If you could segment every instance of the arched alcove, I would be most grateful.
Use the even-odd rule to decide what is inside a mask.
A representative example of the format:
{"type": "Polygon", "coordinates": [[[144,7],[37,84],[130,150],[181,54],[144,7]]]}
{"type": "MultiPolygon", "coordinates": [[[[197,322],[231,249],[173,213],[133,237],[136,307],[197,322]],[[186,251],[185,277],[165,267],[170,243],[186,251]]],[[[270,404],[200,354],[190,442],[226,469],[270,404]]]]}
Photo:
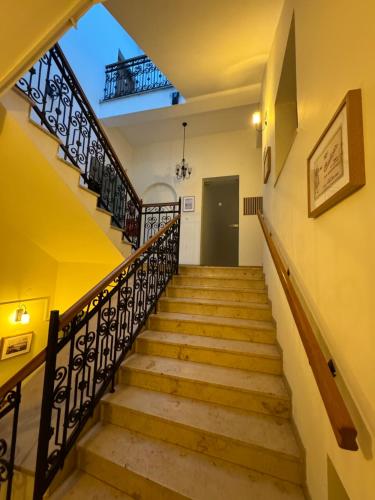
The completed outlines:
{"type": "Polygon", "coordinates": [[[142,197],[143,203],[159,203],[177,201],[178,199],[177,194],[173,187],[167,183],[157,182],[159,183],[154,183],[147,187],[145,191],[143,192],[142,197]]]}

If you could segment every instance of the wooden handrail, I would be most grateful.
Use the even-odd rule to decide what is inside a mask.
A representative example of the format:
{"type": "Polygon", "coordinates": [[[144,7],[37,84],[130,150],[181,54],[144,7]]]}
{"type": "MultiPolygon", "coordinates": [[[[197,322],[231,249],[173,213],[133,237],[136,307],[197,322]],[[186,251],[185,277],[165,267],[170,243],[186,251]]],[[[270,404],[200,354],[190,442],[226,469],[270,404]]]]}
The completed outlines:
{"type": "Polygon", "coordinates": [[[258,211],[258,217],[270,252],[290,307],[314,376],[329,418],[334,433],[339,446],[344,449],[354,451],[359,449],[356,441],[357,431],[347,408],[330,371],[326,360],[317,341],[312,327],[302,304],[289,277],[288,271],[284,264],[276,247],[266,223],[264,215],[258,211]]]}
{"type": "Polygon", "coordinates": [[[66,326],[72,319],[102,291],[119,276],[124,269],[128,267],[141,255],[164,233],[180,218],[179,214],[171,220],[143,245],[135,252],[121,263],[101,281],[82,297],[60,316],[59,326],[60,330],[66,326]]]}
{"type": "Polygon", "coordinates": [[[40,352],[33,358],[14,375],[6,382],[0,387],[0,399],[4,397],[6,393],[14,388],[18,383],[23,381],[43,364],[45,360],[46,356],[46,348],[45,348],[40,352]]]}
{"type": "Polygon", "coordinates": [[[175,201],[171,202],[153,203],[146,203],[148,204],[143,203],[142,207],[144,208],[151,207],[161,207],[166,206],[179,205],[179,201],[175,201]]]}
{"type": "MultiPolygon", "coordinates": [[[[124,269],[128,267],[160,237],[164,233],[180,218],[179,213],[142,246],[136,252],[131,255],[121,263],[110,273],[73,305],[60,316],[59,328],[61,329],[69,323],[74,316],[84,308],[94,298],[111,283],[124,269]]],[[[33,358],[4,384],[0,388],[0,400],[9,391],[13,389],[19,382],[21,382],[35,371],[45,362],[46,356],[46,348],[45,348],[33,358]]]]}

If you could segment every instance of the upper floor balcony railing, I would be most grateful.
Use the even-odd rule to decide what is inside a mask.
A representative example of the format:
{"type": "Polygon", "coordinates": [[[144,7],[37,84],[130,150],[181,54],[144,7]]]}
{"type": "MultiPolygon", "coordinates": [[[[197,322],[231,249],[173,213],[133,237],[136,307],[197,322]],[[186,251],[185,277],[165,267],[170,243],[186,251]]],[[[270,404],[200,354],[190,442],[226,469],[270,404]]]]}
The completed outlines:
{"type": "Polygon", "coordinates": [[[104,101],[120,97],[143,93],[155,90],[174,87],[171,83],[146,55],[143,55],[112,64],[106,66],[105,73],[105,78],[104,101]]]}

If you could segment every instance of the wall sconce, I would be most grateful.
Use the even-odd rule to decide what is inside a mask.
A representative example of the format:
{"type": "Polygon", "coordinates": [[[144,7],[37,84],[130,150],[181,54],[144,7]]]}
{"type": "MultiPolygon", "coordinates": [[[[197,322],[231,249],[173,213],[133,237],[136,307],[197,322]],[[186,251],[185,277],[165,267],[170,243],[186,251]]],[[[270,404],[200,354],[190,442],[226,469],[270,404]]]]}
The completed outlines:
{"type": "Polygon", "coordinates": [[[262,127],[262,119],[260,111],[255,111],[252,115],[252,124],[257,132],[262,132],[267,126],[267,113],[266,111],[265,116],[264,127],[262,127]]]}
{"type": "Polygon", "coordinates": [[[19,322],[22,324],[28,324],[30,320],[30,314],[27,312],[26,305],[22,304],[20,304],[15,313],[15,322],[19,322]]]}

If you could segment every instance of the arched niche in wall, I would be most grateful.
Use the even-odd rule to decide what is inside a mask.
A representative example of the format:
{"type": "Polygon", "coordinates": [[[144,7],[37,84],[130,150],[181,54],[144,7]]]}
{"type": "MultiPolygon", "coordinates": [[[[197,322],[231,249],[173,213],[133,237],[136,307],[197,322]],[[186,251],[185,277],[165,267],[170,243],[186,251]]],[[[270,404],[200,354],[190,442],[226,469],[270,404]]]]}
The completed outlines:
{"type": "Polygon", "coordinates": [[[177,194],[173,187],[167,183],[157,182],[159,183],[154,183],[147,187],[142,196],[143,203],[160,203],[176,201],[178,200],[177,194]]]}

